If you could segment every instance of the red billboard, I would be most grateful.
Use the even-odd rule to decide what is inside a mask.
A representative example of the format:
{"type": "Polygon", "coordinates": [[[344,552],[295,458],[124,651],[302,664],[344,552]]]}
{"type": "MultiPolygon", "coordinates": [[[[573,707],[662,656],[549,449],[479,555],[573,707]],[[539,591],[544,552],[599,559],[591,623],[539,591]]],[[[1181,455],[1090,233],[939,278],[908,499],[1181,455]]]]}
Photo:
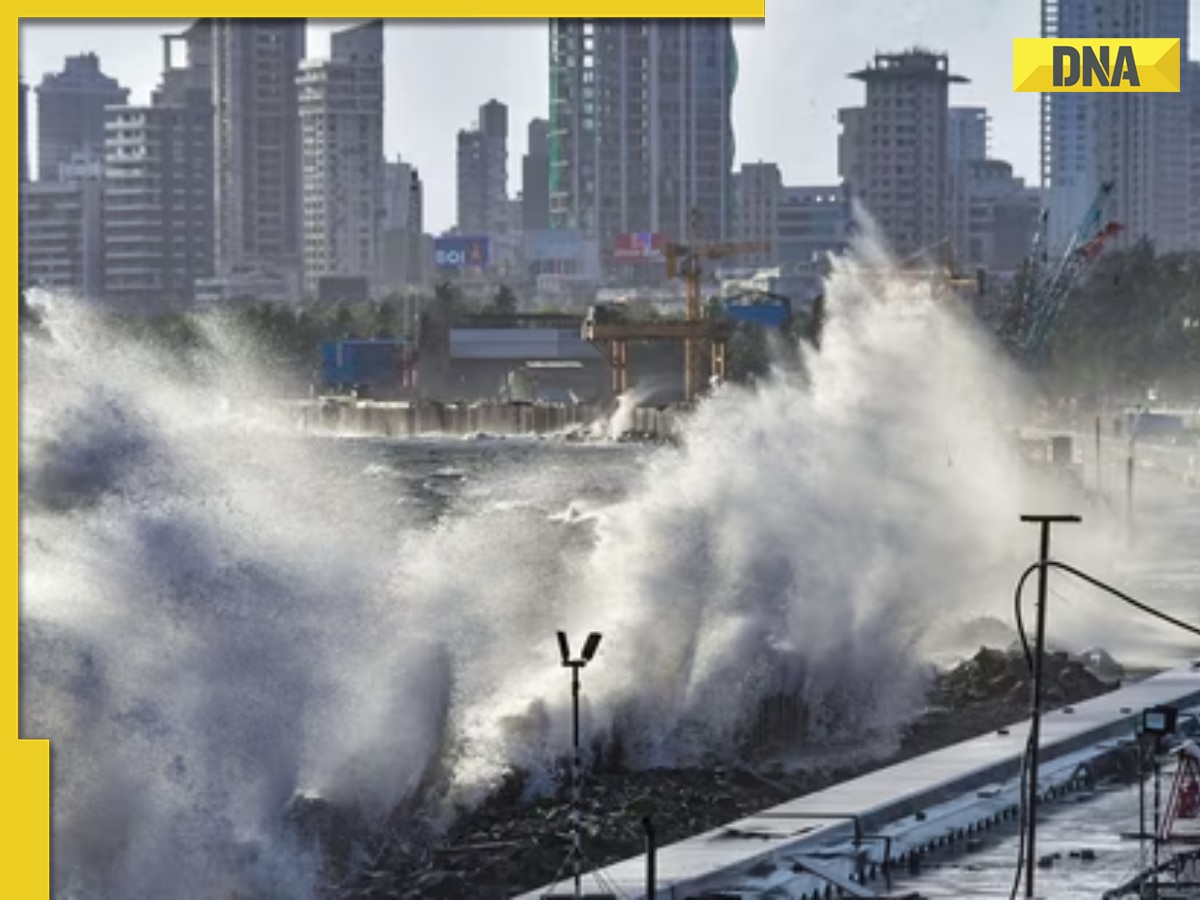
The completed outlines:
{"type": "Polygon", "coordinates": [[[645,262],[663,262],[665,250],[669,242],[665,235],[658,233],[627,233],[616,235],[614,258],[619,261],[632,263],[645,262]]]}

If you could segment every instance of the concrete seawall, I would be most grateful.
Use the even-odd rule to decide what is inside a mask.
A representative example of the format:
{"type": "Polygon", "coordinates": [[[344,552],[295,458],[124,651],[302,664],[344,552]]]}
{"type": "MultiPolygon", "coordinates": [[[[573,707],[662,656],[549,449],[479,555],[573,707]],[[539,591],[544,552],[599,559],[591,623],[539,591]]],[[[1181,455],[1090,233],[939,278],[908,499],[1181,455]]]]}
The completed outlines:
{"type": "MultiPolygon", "coordinates": [[[[901,870],[952,844],[968,850],[967,838],[1017,818],[1021,801],[1021,765],[1028,739],[1029,722],[1018,724],[892,765],[787,802],[657,850],[653,891],[647,885],[646,857],[636,857],[602,868],[603,883],[628,900],[660,900],[689,897],[764,896],[810,900],[836,896],[885,896],[866,884],[894,866],[901,870]]],[[[1039,802],[1047,804],[1087,787],[1116,753],[1127,751],[1134,742],[1141,711],[1153,706],[1170,705],[1191,720],[1200,701],[1200,665],[1175,669],[1042,716],[1039,764],[1039,802]]],[[[552,885],[519,895],[518,900],[571,896],[552,885]]],[[[586,877],[590,885],[602,880],[593,872],[586,877]]]]}
{"type": "Polygon", "coordinates": [[[683,409],[640,407],[622,417],[621,434],[612,434],[614,410],[611,406],[596,404],[550,404],[395,402],[331,398],[279,403],[274,411],[303,432],[403,439],[423,436],[512,435],[558,435],[581,438],[604,437],[673,442],[679,435],[682,418],[686,413],[683,409]]]}

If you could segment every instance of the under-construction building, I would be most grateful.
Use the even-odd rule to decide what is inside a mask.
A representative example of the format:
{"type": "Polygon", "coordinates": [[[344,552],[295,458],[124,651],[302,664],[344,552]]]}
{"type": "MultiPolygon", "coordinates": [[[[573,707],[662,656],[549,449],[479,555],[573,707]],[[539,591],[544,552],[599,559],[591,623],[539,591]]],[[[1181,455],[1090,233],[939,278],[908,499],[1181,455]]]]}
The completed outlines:
{"type": "Polygon", "coordinates": [[[603,259],[611,261],[618,234],[653,232],[679,239],[721,240],[730,237],[734,213],[732,99],[737,76],[736,52],[729,19],[655,20],[558,19],[550,22],[550,119],[548,137],[550,168],[550,215],[552,228],[575,228],[598,239],[603,259]]]}

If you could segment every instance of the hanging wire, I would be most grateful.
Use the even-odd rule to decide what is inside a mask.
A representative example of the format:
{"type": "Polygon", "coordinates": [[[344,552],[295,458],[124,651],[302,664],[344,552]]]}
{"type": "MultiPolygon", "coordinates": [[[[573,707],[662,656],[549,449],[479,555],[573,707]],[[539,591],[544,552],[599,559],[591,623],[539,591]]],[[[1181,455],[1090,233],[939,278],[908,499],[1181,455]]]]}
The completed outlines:
{"type": "MultiPolygon", "coordinates": [[[[1200,638],[1200,627],[1184,621],[1141,601],[1069,564],[1054,560],[1045,560],[1044,567],[1060,569],[1106,592],[1142,612],[1196,636],[1200,638]]],[[[1022,759],[1020,774],[1020,805],[1017,866],[1009,900],[1016,900],[1024,867],[1033,863],[1025,858],[1024,838],[1028,825],[1027,783],[1033,748],[1032,729],[1022,759]]],[[[1014,595],[1014,609],[1018,633],[1030,673],[1034,671],[1034,661],[1025,627],[1021,601],[1024,588],[1029,576],[1042,567],[1043,563],[1039,561],[1031,564],[1022,574],[1017,583],[1014,595]]]]}

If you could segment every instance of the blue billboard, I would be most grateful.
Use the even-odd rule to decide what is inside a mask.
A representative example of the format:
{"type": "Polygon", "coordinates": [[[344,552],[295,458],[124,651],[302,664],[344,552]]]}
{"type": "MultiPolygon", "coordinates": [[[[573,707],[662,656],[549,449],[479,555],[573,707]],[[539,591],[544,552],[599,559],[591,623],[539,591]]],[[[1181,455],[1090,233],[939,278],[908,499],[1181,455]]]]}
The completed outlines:
{"type": "Polygon", "coordinates": [[[434,264],[437,269],[485,268],[489,265],[490,255],[490,239],[486,236],[449,236],[434,238],[433,245],[434,264]]]}
{"type": "Polygon", "coordinates": [[[402,374],[404,342],[391,340],[357,340],[350,339],[324,341],[321,346],[321,362],[322,378],[325,388],[348,389],[363,384],[374,387],[385,387],[399,380],[402,374]]]}
{"type": "Polygon", "coordinates": [[[787,322],[791,315],[790,304],[785,302],[763,303],[740,303],[733,301],[728,301],[725,305],[726,316],[733,321],[749,323],[771,328],[782,328],[787,322]]]}

